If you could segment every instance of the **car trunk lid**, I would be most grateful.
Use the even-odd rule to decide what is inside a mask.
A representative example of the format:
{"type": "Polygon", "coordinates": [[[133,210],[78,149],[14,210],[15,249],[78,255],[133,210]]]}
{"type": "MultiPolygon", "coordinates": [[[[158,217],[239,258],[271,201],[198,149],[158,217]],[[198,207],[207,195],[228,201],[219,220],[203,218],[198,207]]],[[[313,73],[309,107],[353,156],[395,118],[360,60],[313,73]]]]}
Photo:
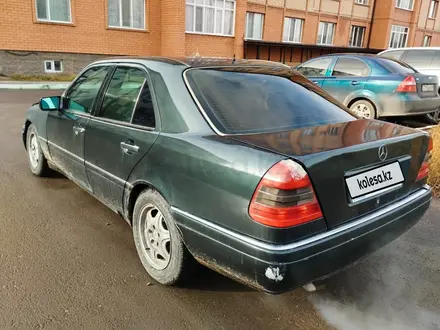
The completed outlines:
{"type": "Polygon", "coordinates": [[[421,98],[436,97],[438,93],[438,78],[434,76],[422,74],[420,73],[413,74],[413,75],[416,81],[417,87],[417,92],[418,94],[421,98]]]}
{"type": "Polygon", "coordinates": [[[356,121],[297,129],[282,132],[234,136],[233,139],[253,146],[281,154],[302,164],[308,173],[320,204],[328,227],[331,228],[352,220],[394,201],[408,194],[415,189],[415,182],[417,174],[427,149],[428,141],[426,134],[420,131],[389,123],[372,120],[356,120],[356,121]]]}

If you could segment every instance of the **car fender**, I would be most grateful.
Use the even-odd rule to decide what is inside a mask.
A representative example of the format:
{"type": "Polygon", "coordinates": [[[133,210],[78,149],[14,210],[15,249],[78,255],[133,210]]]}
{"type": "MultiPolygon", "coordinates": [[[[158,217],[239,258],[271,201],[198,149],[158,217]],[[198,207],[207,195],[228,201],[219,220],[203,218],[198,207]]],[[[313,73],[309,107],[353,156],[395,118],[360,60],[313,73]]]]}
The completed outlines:
{"type": "Polygon", "coordinates": [[[358,99],[365,99],[371,102],[375,107],[377,112],[379,113],[381,112],[380,101],[379,97],[374,93],[368,90],[363,89],[365,90],[360,91],[356,91],[352,93],[351,93],[345,98],[344,103],[347,107],[354,101],[358,99]]]}
{"type": "Polygon", "coordinates": [[[43,152],[46,159],[51,160],[50,154],[48,149],[47,140],[47,132],[46,127],[48,114],[49,112],[41,110],[38,104],[34,104],[26,111],[25,122],[22,129],[22,137],[25,148],[26,148],[26,144],[27,132],[28,129],[31,124],[36,128],[39,139],[40,146],[42,147],[43,152]]]}

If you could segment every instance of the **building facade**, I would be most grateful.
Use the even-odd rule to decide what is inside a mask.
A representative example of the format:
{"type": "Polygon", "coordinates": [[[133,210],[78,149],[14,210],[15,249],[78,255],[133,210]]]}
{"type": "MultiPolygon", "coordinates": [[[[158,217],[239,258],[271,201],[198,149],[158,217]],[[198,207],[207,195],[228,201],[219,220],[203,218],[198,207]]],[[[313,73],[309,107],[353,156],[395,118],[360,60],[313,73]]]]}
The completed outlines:
{"type": "Polygon", "coordinates": [[[440,46],[440,20],[438,0],[172,0],[9,0],[0,2],[0,75],[23,74],[74,74],[89,63],[99,58],[117,55],[132,55],[180,57],[197,56],[251,58],[279,61],[292,64],[329,52],[352,51],[375,52],[391,47],[416,46],[440,46]]]}

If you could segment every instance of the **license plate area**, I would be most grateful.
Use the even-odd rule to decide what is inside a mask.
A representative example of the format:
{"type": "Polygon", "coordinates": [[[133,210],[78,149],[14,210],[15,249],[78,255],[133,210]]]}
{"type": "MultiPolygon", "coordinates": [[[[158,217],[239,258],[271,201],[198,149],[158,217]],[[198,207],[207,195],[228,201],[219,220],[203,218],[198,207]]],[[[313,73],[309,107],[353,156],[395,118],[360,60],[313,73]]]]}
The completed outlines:
{"type": "Polygon", "coordinates": [[[360,173],[345,179],[350,196],[353,199],[375,192],[379,192],[395,185],[402,183],[404,179],[399,162],[393,162],[393,163],[360,173]]]}
{"type": "Polygon", "coordinates": [[[435,89],[435,85],[433,84],[422,84],[422,92],[434,92],[435,89]]]}

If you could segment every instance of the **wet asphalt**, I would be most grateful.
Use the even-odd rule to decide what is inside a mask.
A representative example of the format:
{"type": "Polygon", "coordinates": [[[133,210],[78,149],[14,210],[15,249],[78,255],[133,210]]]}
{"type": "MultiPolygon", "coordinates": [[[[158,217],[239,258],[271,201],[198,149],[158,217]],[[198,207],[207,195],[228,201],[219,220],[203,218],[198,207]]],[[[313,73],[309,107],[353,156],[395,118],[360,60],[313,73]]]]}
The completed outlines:
{"type": "Polygon", "coordinates": [[[46,179],[35,178],[29,171],[21,137],[21,129],[26,108],[42,96],[60,94],[55,91],[0,91],[0,329],[264,329],[440,329],[440,200],[433,200],[431,207],[423,219],[402,237],[350,268],[318,284],[319,291],[310,294],[300,289],[282,295],[274,296],[255,291],[206,269],[201,269],[185,287],[165,287],[155,284],[143,269],[135,250],[130,227],[121,218],[63,176],[46,179]]]}

